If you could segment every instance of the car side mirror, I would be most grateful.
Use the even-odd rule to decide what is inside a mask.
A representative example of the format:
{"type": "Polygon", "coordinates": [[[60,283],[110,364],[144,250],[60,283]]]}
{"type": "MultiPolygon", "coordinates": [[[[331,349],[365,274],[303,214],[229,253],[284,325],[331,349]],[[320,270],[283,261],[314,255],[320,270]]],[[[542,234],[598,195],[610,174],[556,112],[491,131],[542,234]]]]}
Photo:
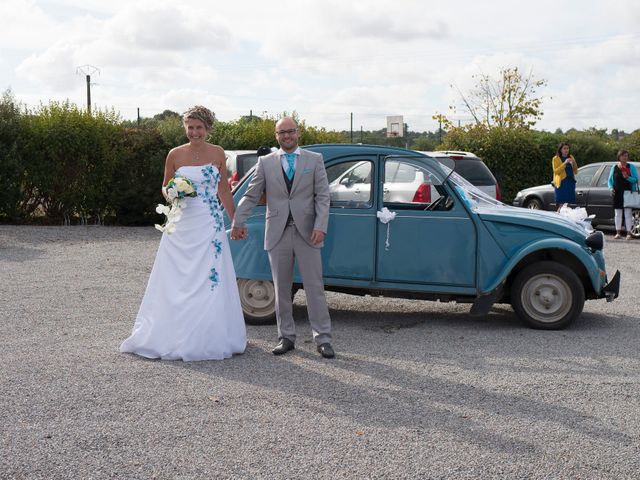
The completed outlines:
{"type": "Polygon", "coordinates": [[[340,184],[346,186],[346,187],[350,187],[352,184],[350,181],[349,177],[345,177],[340,180],[340,184]]]}

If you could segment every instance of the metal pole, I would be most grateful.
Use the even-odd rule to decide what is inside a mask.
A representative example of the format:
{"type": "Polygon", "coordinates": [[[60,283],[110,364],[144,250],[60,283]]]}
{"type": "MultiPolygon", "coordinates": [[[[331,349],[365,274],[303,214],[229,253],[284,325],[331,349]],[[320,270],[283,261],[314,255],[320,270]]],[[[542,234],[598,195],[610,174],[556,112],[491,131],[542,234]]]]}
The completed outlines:
{"type": "Polygon", "coordinates": [[[350,143],[353,143],[353,112],[351,112],[350,117],[350,143]]]}
{"type": "Polygon", "coordinates": [[[90,85],[90,81],[91,77],[87,73],[86,77],[87,89],[87,110],[90,115],[91,113],[91,98],[90,85]]]}

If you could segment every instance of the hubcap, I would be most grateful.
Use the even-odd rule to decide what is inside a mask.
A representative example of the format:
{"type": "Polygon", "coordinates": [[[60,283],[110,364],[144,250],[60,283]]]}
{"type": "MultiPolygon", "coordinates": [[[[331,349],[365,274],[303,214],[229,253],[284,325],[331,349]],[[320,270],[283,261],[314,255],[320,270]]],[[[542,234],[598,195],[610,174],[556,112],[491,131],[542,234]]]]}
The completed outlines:
{"type": "Polygon", "coordinates": [[[258,318],[269,317],[273,315],[275,311],[275,290],[272,282],[268,281],[240,279],[238,281],[239,293],[243,311],[249,315],[258,318]]]}
{"type": "Polygon", "coordinates": [[[560,277],[550,274],[541,274],[533,277],[526,282],[522,290],[521,297],[523,307],[528,316],[540,322],[550,323],[558,321],[565,317],[569,312],[571,308],[573,299],[571,291],[569,287],[560,277]]]}

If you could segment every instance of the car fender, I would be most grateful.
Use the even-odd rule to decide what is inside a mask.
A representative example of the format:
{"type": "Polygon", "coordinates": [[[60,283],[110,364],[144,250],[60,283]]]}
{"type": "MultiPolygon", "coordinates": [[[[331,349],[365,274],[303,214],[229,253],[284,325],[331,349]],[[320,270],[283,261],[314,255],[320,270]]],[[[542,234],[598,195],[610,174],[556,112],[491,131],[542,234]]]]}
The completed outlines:
{"type": "Polygon", "coordinates": [[[552,250],[564,250],[571,254],[583,264],[588,274],[595,292],[600,292],[606,278],[601,271],[594,257],[589,253],[587,249],[582,247],[573,241],[566,239],[548,238],[534,241],[526,245],[510,258],[495,279],[483,289],[482,294],[487,294],[502,286],[515,267],[526,257],[531,254],[539,251],[552,250]]]}
{"type": "MultiPolygon", "coordinates": [[[[243,240],[229,240],[230,247],[237,278],[260,280],[272,280],[272,275],[267,252],[264,248],[264,222],[258,221],[250,221],[258,217],[263,217],[264,213],[257,215],[252,215],[248,220],[246,224],[247,230],[247,238],[243,240]]],[[[231,229],[227,229],[228,236],[231,229]]]]}

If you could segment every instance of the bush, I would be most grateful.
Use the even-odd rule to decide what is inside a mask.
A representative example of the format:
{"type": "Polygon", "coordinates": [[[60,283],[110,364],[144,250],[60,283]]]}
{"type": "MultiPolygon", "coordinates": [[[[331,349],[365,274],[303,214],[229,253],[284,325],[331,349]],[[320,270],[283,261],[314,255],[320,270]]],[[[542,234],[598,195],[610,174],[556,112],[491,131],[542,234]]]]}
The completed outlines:
{"type": "Polygon", "coordinates": [[[442,149],[470,151],[482,158],[496,177],[500,185],[505,203],[510,203],[519,190],[533,186],[550,183],[552,179],[551,161],[561,141],[570,142],[572,153],[580,166],[590,163],[615,160],[616,147],[607,136],[595,131],[580,132],[570,131],[565,134],[534,131],[526,128],[488,128],[484,126],[472,126],[452,129],[445,138],[442,149]]]}
{"type": "Polygon", "coordinates": [[[77,217],[84,221],[90,214],[99,218],[108,208],[105,199],[105,178],[108,174],[112,164],[113,148],[113,137],[118,128],[118,116],[112,112],[97,112],[91,115],[68,102],[53,102],[46,106],[41,106],[36,112],[28,112],[23,115],[18,140],[20,156],[23,160],[24,174],[22,189],[25,196],[21,215],[24,219],[37,211],[50,222],[70,222],[71,218],[77,217]]]}
{"type": "Polygon", "coordinates": [[[168,149],[159,132],[153,129],[125,129],[119,131],[114,146],[114,168],[108,181],[108,202],[111,214],[106,221],[122,225],[146,225],[157,223],[162,220],[155,210],[156,204],[165,202],[161,192],[162,183],[164,172],[164,162],[168,149]]]}
{"type": "Polygon", "coordinates": [[[24,196],[22,186],[24,179],[24,168],[18,148],[17,140],[20,130],[20,116],[19,107],[10,91],[8,90],[3,93],[0,103],[0,183],[2,187],[0,191],[0,220],[15,222],[20,220],[24,196]]]}

